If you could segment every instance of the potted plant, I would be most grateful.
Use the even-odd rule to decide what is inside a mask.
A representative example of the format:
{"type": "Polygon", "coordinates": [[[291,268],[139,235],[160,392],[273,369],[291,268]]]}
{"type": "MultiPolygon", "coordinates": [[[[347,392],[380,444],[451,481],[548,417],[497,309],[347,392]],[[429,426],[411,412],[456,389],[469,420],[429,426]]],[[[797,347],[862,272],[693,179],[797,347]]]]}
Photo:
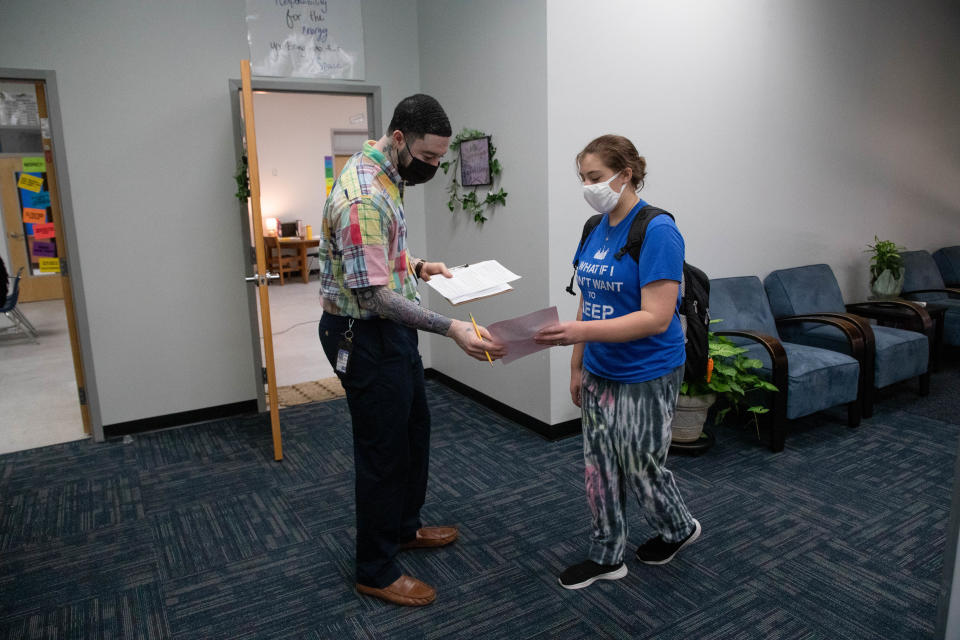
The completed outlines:
{"type": "Polygon", "coordinates": [[[899,247],[892,241],[881,241],[875,235],[875,243],[867,246],[866,252],[872,252],[870,263],[870,288],[874,299],[894,298],[898,296],[902,289],[904,278],[903,262],[900,253],[905,247],[899,247]]]}
{"type": "MultiPolygon", "coordinates": [[[[720,403],[713,419],[718,423],[732,410],[752,413],[755,421],[758,414],[768,413],[769,409],[761,405],[750,405],[747,399],[747,393],[757,390],[777,391],[777,387],[759,376],[755,371],[762,366],[761,360],[746,357],[747,349],[737,345],[727,337],[708,332],[708,367],[706,376],[696,381],[683,380],[672,427],[672,440],[676,442],[693,442],[699,439],[709,410],[716,402],[720,403]]],[[[713,323],[722,321],[717,318],[713,323]]]]}

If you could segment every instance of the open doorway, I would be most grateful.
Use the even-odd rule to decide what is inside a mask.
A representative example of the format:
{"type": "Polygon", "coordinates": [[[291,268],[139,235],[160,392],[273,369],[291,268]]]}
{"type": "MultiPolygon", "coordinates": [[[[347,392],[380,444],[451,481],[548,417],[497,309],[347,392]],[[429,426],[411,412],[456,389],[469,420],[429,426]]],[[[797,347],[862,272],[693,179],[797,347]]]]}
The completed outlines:
{"type": "Polygon", "coordinates": [[[55,82],[53,72],[0,69],[0,255],[9,275],[7,296],[0,315],[0,410],[0,454],[86,438],[91,431],[73,297],[68,268],[68,238],[74,237],[63,224],[68,207],[66,171],[61,141],[55,82]]]}
{"type": "MultiPolygon", "coordinates": [[[[316,331],[322,311],[320,298],[318,246],[321,232],[323,207],[335,177],[347,159],[361,150],[363,142],[379,135],[379,88],[353,85],[339,85],[254,78],[252,83],[263,229],[254,229],[248,224],[247,246],[252,247],[254,233],[264,234],[268,270],[283,276],[270,280],[269,297],[275,372],[281,407],[315,400],[338,393],[339,384],[320,346],[316,331]]],[[[262,357],[262,330],[256,296],[251,296],[251,321],[261,342],[255,345],[258,367],[262,357]]],[[[266,407],[261,396],[261,411],[266,407]]]]}
{"type": "Polygon", "coordinates": [[[322,311],[319,298],[318,247],[311,241],[305,248],[305,260],[301,261],[298,248],[283,245],[290,236],[319,242],[324,204],[333,180],[348,158],[362,149],[363,142],[369,139],[367,107],[365,96],[267,91],[254,91],[254,97],[260,177],[261,209],[265,224],[264,234],[278,233],[280,240],[273,251],[287,253],[277,261],[281,269],[291,269],[290,275],[270,282],[270,299],[276,372],[281,405],[321,394],[335,374],[323,355],[317,335],[317,327],[322,311]]]}

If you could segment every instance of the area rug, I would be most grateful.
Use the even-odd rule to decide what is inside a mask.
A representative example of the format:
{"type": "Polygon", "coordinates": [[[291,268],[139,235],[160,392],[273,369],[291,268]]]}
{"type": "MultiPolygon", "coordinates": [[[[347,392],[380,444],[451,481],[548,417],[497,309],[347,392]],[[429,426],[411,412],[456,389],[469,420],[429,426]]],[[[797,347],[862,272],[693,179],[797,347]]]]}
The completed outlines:
{"type": "Polygon", "coordinates": [[[343,397],[345,392],[337,376],[314,381],[309,381],[288,386],[278,387],[279,406],[282,408],[316,402],[321,402],[343,397]]]}

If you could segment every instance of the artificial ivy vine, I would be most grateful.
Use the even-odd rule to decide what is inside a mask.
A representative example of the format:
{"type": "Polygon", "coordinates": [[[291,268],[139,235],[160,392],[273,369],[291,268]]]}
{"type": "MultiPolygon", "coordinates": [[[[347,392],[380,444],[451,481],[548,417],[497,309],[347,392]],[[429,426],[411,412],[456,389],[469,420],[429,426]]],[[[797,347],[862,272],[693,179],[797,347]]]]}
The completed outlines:
{"type": "Polygon", "coordinates": [[[248,165],[247,155],[243,155],[234,176],[237,186],[237,191],[234,196],[242,203],[245,203],[250,196],[248,165]]]}
{"type": "MultiPolygon", "coordinates": [[[[449,147],[453,154],[453,159],[440,165],[446,175],[452,169],[452,179],[448,191],[450,195],[447,205],[450,211],[454,212],[458,205],[465,212],[473,215],[474,221],[481,226],[487,219],[483,214],[488,208],[498,205],[505,205],[507,194],[501,187],[496,193],[491,191],[481,200],[478,196],[477,187],[472,187],[472,191],[464,194],[461,190],[469,187],[461,187],[458,170],[460,160],[459,149],[462,142],[488,137],[486,133],[479,130],[463,129],[454,139],[449,147]]],[[[496,147],[492,144],[492,140],[488,138],[491,181],[498,184],[502,169],[499,160],[495,159],[496,147]]],[[[487,188],[493,189],[493,184],[487,188]]]]}

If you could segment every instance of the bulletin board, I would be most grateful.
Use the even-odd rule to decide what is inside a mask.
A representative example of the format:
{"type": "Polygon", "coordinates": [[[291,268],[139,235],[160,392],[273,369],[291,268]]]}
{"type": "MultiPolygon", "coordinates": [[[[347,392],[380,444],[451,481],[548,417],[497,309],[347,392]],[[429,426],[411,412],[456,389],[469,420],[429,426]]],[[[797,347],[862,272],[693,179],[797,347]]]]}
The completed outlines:
{"type": "Polygon", "coordinates": [[[52,216],[50,194],[48,190],[45,159],[32,157],[22,159],[22,171],[15,173],[19,196],[23,227],[23,235],[27,244],[27,252],[32,275],[37,276],[59,274],[60,264],[56,243],[56,231],[52,216]]]}
{"type": "Polygon", "coordinates": [[[247,22],[252,72],[258,76],[363,79],[365,73],[361,3],[357,0],[247,0],[247,22]]]}

